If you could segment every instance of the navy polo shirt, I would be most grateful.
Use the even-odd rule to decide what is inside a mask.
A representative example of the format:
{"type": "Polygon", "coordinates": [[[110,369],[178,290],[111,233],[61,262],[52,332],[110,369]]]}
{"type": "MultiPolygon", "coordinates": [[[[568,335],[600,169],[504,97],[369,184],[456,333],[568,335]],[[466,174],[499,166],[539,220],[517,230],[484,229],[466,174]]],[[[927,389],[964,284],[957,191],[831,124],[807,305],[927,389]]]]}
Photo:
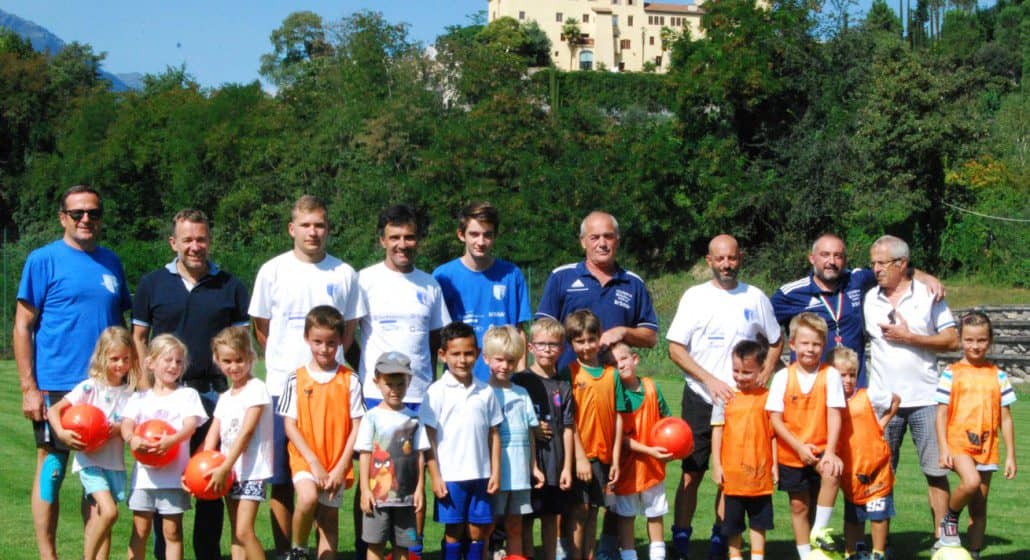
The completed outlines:
{"type": "MultiPolygon", "coordinates": [[[[602,332],[617,326],[648,328],[657,332],[658,321],[651,297],[642,279],[634,273],[618,267],[612,279],[603,286],[587,269],[585,261],[559,267],[553,270],[547,280],[536,317],[549,317],[563,322],[567,315],[579,309],[587,308],[600,318],[602,332]]],[[[559,371],[576,358],[570,347],[567,343],[565,350],[559,359],[558,366],[559,371]]]]}
{"type": "Polygon", "coordinates": [[[217,333],[228,326],[249,326],[249,296],[247,288],[236,278],[209,262],[209,273],[188,291],[186,287],[174,261],[143,276],[138,285],[133,302],[132,324],[150,328],[150,337],[167,333],[174,334],[186,344],[189,353],[187,369],[183,376],[184,380],[217,378],[223,375],[213,363],[210,342],[217,333]]]}
{"type": "MultiPolygon", "coordinates": [[[[815,313],[826,321],[829,329],[822,361],[829,363],[833,349],[837,346],[836,337],[840,336],[840,344],[853,349],[859,356],[859,368],[858,387],[867,386],[866,375],[864,321],[862,302],[865,292],[877,285],[874,273],[870,269],[858,268],[842,272],[836,291],[825,292],[813,281],[813,275],[782,285],[770,299],[778,322],[787,325],[794,316],[806,311],[815,313]],[[831,308],[834,314],[839,314],[839,323],[831,314],[831,308]]],[[[792,351],[791,360],[797,359],[792,351]]]]}

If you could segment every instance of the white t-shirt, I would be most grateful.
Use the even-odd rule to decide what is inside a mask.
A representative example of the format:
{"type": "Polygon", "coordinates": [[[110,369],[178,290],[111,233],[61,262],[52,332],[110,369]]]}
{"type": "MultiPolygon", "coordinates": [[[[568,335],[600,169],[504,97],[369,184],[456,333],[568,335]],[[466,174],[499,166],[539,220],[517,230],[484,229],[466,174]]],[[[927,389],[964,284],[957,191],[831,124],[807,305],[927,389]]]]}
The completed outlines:
{"type": "Polygon", "coordinates": [[[251,407],[262,407],[261,415],[248,445],[241,454],[232,469],[238,481],[256,481],[271,478],[273,474],[272,468],[273,452],[272,446],[273,436],[273,413],[270,399],[265,383],[258,379],[252,377],[240,391],[232,388],[221,395],[213,413],[214,418],[219,419],[220,451],[226,455],[235,443],[241,431],[246,414],[251,407]]]}
{"type": "Polygon", "coordinates": [[[396,411],[380,405],[368,410],[359,426],[354,448],[356,452],[370,453],[370,482],[374,482],[373,493],[378,507],[403,506],[413,505],[413,495],[418,482],[419,468],[418,461],[420,453],[431,447],[416,412],[406,407],[396,411]]]}
{"type": "Polygon", "coordinates": [[[381,394],[373,381],[375,363],[381,354],[388,351],[402,352],[410,358],[413,377],[403,401],[411,403],[420,403],[433,377],[429,343],[429,332],[440,329],[451,321],[440,287],[431,275],[416,269],[409,273],[395,272],[381,262],[359,271],[359,283],[369,311],[360,321],[360,341],[362,349],[360,376],[363,384],[365,397],[381,399],[381,394]]]}
{"type": "MultiPolygon", "coordinates": [[[[109,424],[120,424],[124,407],[133,393],[126,385],[113,387],[100,383],[93,379],[85,379],[63,397],[72,405],[87,404],[97,407],[103,412],[109,424]]],[[[99,449],[89,453],[75,452],[73,463],[73,473],[89,467],[97,467],[114,471],[125,471],[124,442],[120,436],[110,437],[99,449]]]]}
{"type": "MultiPolygon", "coordinates": [[[[172,393],[160,396],[149,390],[135,393],[127,402],[123,411],[123,418],[130,419],[138,426],[147,420],[158,419],[166,421],[176,430],[181,430],[186,418],[196,417],[198,428],[209,419],[198,393],[193,388],[179,387],[172,393]]],[[[164,467],[152,467],[136,462],[131,485],[132,489],[181,489],[180,479],[190,458],[189,437],[180,442],[176,459],[164,467]]]]}
{"type": "MultiPolygon", "coordinates": [[[[302,262],[290,251],[275,257],[262,265],[256,278],[248,312],[250,317],[269,319],[269,329],[266,350],[266,382],[270,394],[279,397],[282,393],[286,379],[290,373],[311,359],[310,350],[304,339],[303,332],[306,315],[313,308],[320,305],[330,305],[338,309],[346,320],[360,319],[368,312],[358,282],[358,275],[351,266],[328,254],[318,263],[302,262]]],[[[341,348],[336,359],[343,364],[343,349],[341,348]]]]}
{"type": "MultiPolygon", "coordinates": [[[[365,407],[361,392],[361,386],[355,373],[351,372],[346,375],[350,375],[349,391],[350,413],[351,418],[361,418],[365,413],[365,407]]],[[[292,372],[287,381],[287,385],[294,385],[294,387],[288,387],[279,403],[279,414],[296,420],[298,418],[296,398],[289,398],[296,394],[295,384],[296,376],[292,372]]],[[[329,383],[337,374],[337,370],[326,372],[315,369],[312,364],[307,364],[306,368],[310,376],[315,382],[323,385],[329,383]]]]}
{"type": "Polygon", "coordinates": [[[451,482],[489,478],[491,473],[489,429],[500,425],[505,418],[492,388],[483,382],[473,378],[469,387],[462,384],[449,372],[444,372],[440,379],[430,386],[419,409],[419,417],[424,426],[436,430],[436,453],[441,475],[444,481],[451,482]]]}
{"type": "MultiPolygon", "coordinates": [[[[914,407],[935,405],[938,376],[935,351],[885,340],[879,324],[890,324],[888,315],[895,308],[878,287],[866,293],[863,305],[865,328],[871,340],[869,368],[869,387],[878,391],[898,394],[901,399],[900,407],[914,407]]],[[[899,301],[896,310],[904,319],[912,333],[923,335],[933,335],[947,328],[955,327],[955,321],[945,301],[934,302],[934,297],[923,283],[912,279],[909,291],[899,301]]]]}
{"type": "Polygon", "coordinates": [[[530,439],[533,435],[532,428],[539,426],[533,403],[526,389],[514,384],[509,387],[493,387],[494,392],[502,411],[504,420],[499,429],[501,444],[501,471],[500,490],[509,491],[528,490],[532,488],[532,467],[535,461],[530,452],[531,448],[530,439]]]}
{"type": "MultiPolygon", "coordinates": [[[[785,394],[788,381],[788,368],[783,368],[774,374],[770,387],[765,409],[771,412],[783,412],[785,394]]],[[[826,369],[826,402],[828,408],[846,408],[840,372],[831,366],[826,369]]],[[[808,394],[812,389],[816,381],[817,373],[807,373],[799,367],[796,369],[799,386],[803,394],[808,394]]]]}
{"type": "MultiPolygon", "coordinates": [[[[710,281],[692,287],[684,292],[666,337],[670,341],[684,345],[693,359],[707,371],[730,386],[734,385],[732,373],[732,349],[740,340],[755,340],[760,332],[771,343],[776,343],[780,338],[780,328],[769,300],[759,289],[741,282],[732,290],[722,290],[710,281]]],[[[713,401],[704,384],[685,373],[686,384],[709,404],[713,401]]]]}

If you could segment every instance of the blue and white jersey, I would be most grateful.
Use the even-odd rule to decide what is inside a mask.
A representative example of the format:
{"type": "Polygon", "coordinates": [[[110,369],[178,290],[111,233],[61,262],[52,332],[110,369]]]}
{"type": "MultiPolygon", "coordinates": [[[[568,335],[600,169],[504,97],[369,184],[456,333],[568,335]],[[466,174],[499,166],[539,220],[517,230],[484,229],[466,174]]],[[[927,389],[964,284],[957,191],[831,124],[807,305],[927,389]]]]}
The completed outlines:
{"type": "MultiPolygon", "coordinates": [[[[453,320],[464,322],[474,328],[478,345],[481,349],[483,336],[490,326],[516,325],[530,321],[532,317],[529,302],[528,289],[521,270],[510,262],[498,259],[486,271],[475,271],[470,269],[458,258],[435,268],[433,276],[439,284],[449,313],[453,320]]],[[[475,364],[474,375],[482,381],[489,381],[490,372],[485,361],[481,356],[475,364]]]]}
{"type": "Polygon", "coordinates": [[[87,252],[73,248],[61,239],[30,252],[23,269],[17,299],[33,307],[38,314],[34,334],[34,372],[39,390],[48,391],[69,391],[86,378],[86,372],[96,340],[105,328],[123,324],[122,313],[130,308],[131,302],[122,264],[113,252],[103,247],[87,252]]]}
{"type": "MultiPolygon", "coordinates": [[[[875,276],[871,270],[863,268],[842,271],[837,290],[825,293],[815,282],[812,275],[783,285],[778,289],[771,299],[777,321],[787,325],[793,317],[803,312],[815,313],[824,319],[828,326],[827,341],[822,360],[828,364],[834,350],[839,344],[853,349],[859,356],[859,368],[858,387],[867,387],[864,324],[862,306],[863,296],[869,289],[877,285],[875,276]]],[[[795,361],[795,355],[791,352],[791,360],[795,361]]]]}
{"type": "MultiPolygon", "coordinates": [[[[658,321],[651,297],[642,279],[634,273],[619,267],[610,281],[603,286],[589,271],[584,261],[555,268],[548,279],[535,317],[550,317],[563,322],[567,315],[579,309],[587,308],[600,318],[602,331],[621,326],[634,328],[643,327],[658,331],[658,321]]],[[[559,359],[557,367],[559,372],[576,358],[570,347],[567,343],[565,350],[559,359]]]]}

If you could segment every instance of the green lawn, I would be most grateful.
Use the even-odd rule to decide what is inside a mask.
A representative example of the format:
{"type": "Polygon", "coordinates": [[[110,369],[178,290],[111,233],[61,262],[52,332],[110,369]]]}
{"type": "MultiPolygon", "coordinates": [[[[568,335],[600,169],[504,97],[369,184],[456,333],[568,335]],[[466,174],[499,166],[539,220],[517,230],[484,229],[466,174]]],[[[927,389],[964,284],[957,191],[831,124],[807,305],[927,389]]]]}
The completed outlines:
{"type": "MultiPolygon", "coordinates": [[[[34,466],[33,440],[29,423],[20,415],[20,399],[13,362],[0,360],[0,376],[11,381],[0,393],[0,431],[8,434],[0,451],[0,516],[11,530],[0,530],[0,557],[11,560],[31,559],[37,556],[29,509],[29,492],[34,466]]],[[[898,514],[893,525],[892,538],[898,559],[928,559],[931,542],[929,515],[924,484],[911,444],[907,443],[904,448],[895,496],[898,514]]],[[[1020,522],[1019,504],[1030,487],[1025,481],[1029,473],[1024,472],[1013,482],[996,475],[990,503],[990,518],[985,559],[1025,559],[1030,546],[1030,526],[1020,522]]],[[[82,526],[78,519],[78,499],[81,493],[81,486],[76,476],[69,475],[62,491],[62,512],[58,540],[60,556],[64,558],[80,557],[82,548],[82,526]]],[[[773,559],[789,559],[795,556],[786,499],[781,493],[775,496],[777,528],[768,536],[767,557],[773,559]]],[[[714,492],[712,483],[703,484],[698,517],[695,521],[697,538],[692,549],[692,558],[705,558],[709,528],[712,522],[711,504],[714,492]]],[[[1014,410],[1017,438],[1021,452],[1025,455],[1030,436],[1030,394],[1023,392],[1014,410]]],[[[349,496],[341,516],[341,558],[350,558],[353,550],[353,536],[349,496]]],[[[122,505],[122,515],[115,528],[113,549],[115,557],[121,557],[127,545],[131,513],[122,505]]],[[[682,383],[669,375],[660,375],[659,384],[674,410],[679,410],[682,383]]],[[[435,557],[442,534],[440,525],[429,523],[426,532],[427,552],[435,557]]],[[[268,527],[267,507],[263,507],[258,524],[258,532],[267,551],[271,549],[271,539],[268,527]]],[[[671,505],[680,470],[679,466],[671,466],[666,484],[671,505]]],[[[187,513],[185,527],[187,558],[191,557],[192,516],[187,513]]],[[[644,532],[642,523],[638,523],[638,544],[643,545],[644,532]]],[[[834,526],[841,527],[841,516],[838,510],[834,526]]],[[[228,539],[223,543],[223,552],[228,553],[228,539]]],[[[646,549],[640,549],[641,558],[646,558],[646,549]]]]}

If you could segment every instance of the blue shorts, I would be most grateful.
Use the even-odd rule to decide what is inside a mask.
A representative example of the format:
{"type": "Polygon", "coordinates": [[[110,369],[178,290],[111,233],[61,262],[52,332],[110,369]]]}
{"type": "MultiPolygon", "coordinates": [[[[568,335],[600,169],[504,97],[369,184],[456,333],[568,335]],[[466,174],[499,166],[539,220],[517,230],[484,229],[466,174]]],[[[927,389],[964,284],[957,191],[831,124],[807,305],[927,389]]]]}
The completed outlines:
{"type": "Polygon", "coordinates": [[[292,475],[289,464],[288,445],[288,439],[285,432],[284,423],[284,417],[278,413],[279,397],[272,395],[273,423],[273,476],[266,482],[271,485],[292,485],[292,475]]]}
{"type": "Polygon", "coordinates": [[[78,473],[83,487],[84,493],[88,496],[100,491],[108,491],[116,502],[121,502],[125,501],[127,496],[126,489],[126,475],[125,471],[119,471],[109,470],[94,466],[84,468],[78,473]]]}
{"type": "Polygon", "coordinates": [[[487,492],[488,479],[476,479],[456,482],[446,482],[448,496],[435,500],[435,520],[440,523],[449,524],[468,523],[485,525],[493,522],[492,498],[487,492]]]}
{"type": "Polygon", "coordinates": [[[846,523],[859,523],[863,524],[867,521],[873,522],[889,520],[895,516],[893,494],[891,493],[884,497],[870,501],[863,505],[857,505],[844,499],[844,518],[846,523]]]}
{"type": "MultiPolygon", "coordinates": [[[[370,410],[374,408],[379,405],[383,401],[381,399],[366,397],[364,399],[366,410],[370,410]]],[[[405,402],[404,406],[410,410],[417,413],[419,410],[421,403],[417,403],[405,402]]]]}

